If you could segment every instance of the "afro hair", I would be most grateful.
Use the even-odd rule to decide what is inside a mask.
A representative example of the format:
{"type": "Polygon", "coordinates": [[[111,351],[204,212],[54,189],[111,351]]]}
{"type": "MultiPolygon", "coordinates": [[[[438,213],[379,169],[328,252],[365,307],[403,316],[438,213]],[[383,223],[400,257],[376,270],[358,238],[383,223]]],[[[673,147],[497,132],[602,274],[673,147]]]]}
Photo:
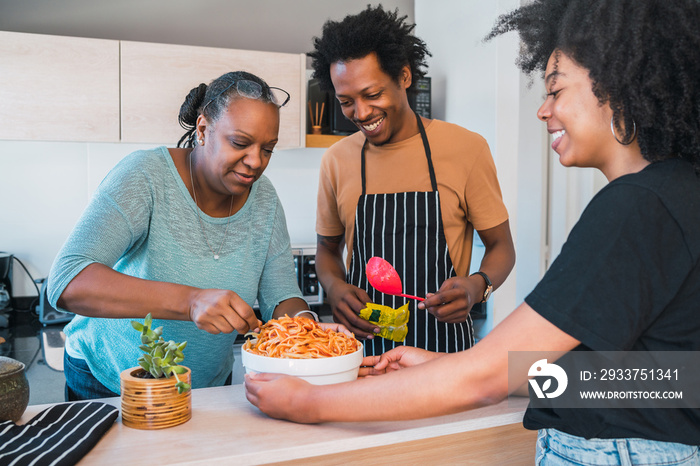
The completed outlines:
{"type": "Polygon", "coordinates": [[[369,4],[365,10],[356,15],[348,15],[341,21],[327,21],[324,25],[321,37],[314,37],[313,41],[315,50],[309,53],[314,71],[313,77],[317,79],[322,90],[333,91],[333,85],[330,75],[330,68],[333,63],[362,58],[374,52],[383,71],[398,83],[403,67],[409,65],[413,79],[409,91],[413,89],[417,80],[425,76],[426,57],[431,55],[425,43],[411,33],[416,25],[405,24],[406,16],[398,17],[398,10],[391,12],[385,11],[380,4],[375,9],[369,4]]]}
{"type": "Polygon", "coordinates": [[[510,31],[518,31],[522,42],[518,65],[525,73],[544,72],[550,55],[556,50],[560,50],[590,72],[594,93],[600,102],[611,106],[616,121],[624,121],[627,131],[626,138],[634,138],[633,130],[636,125],[639,146],[644,157],[651,162],[679,156],[691,162],[700,172],[700,26],[700,2],[695,0],[536,0],[531,3],[499,18],[486,40],[510,31]]]}

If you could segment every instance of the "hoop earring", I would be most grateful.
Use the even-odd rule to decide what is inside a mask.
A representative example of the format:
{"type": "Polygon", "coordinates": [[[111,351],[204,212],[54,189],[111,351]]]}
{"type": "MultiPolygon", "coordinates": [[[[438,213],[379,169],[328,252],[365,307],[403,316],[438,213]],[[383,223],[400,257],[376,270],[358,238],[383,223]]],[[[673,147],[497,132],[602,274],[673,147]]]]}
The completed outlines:
{"type": "Polygon", "coordinates": [[[621,141],[617,136],[615,132],[614,125],[614,117],[611,117],[611,131],[616,141],[620,144],[625,146],[629,145],[635,140],[637,133],[636,123],[633,118],[633,133],[631,137],[628,141],[621,141]]]}

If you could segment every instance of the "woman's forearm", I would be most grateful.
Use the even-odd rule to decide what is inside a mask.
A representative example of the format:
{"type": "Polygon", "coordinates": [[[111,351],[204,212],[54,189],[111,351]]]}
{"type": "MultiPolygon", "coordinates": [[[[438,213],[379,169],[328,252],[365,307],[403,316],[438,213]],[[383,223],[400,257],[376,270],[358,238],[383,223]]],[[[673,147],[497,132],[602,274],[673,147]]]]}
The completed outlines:
{"type": "Polygon", "coordinates": [[[308,407],[316,418],[313,422],[405,420],[450,414],[495,403],[507,397],[507,379],[492,368],[478,362],[478,354],[468,355],[474,348],[465,352],[447,355],[423,364],[378,376],[363,378],[351,383],[314,387],[308,407]],[[454,369],[470,364],[470,371],[454,369]]]}
{"type": "Polygon", "coordinates": [[[194,294],[200,291],[198,288],[171,283],[146,280],[125,275],[99,263],[93,263],[81,271],[67,286],[58,300],[59,306],[72,312],[91,317],[116,318],[141,318],[150,312],[155,319],[190,320],[190,303],[194,294]]]}

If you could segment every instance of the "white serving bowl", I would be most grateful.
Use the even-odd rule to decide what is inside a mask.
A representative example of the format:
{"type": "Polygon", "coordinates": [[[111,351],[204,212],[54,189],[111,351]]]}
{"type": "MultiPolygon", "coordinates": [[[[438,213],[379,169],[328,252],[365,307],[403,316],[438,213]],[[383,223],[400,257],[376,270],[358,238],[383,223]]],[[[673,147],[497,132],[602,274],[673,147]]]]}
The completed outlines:
{"type": "Polygon", "coordinates": [[[242,364],[245,368],[247,373],[275,373],[296,376],[316,385],[324,385],[351,381],[357,378],[363,358],[363,347],[360,342],[359,348],[356,352],[341,356],[306,359],[293,359],[275,358],[253,354],[242,348],[241,353],[242,364]]]}

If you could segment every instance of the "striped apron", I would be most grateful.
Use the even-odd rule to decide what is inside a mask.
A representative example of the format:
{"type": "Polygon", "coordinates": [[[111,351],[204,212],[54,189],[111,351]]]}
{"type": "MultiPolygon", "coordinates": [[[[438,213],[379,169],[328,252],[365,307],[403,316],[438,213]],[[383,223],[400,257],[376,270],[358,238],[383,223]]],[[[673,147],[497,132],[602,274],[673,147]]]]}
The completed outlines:
{"type": "MultiPolygon", "coordinates": [[[[368,282],[365,271],[367,261],[374,256],[379,256],[393,265],[401,279],[405,295],[424,296],[430,292],[437,292],[442,283],[448,278],[456,275],[449,253],[444,233],[436,178],[432,162],[429,143],[420,117],[416,115],[429,169],[432,188],[430,192],[408,192],[377,194],[366,194],[365,153],[368,142],[364,143],[361,153],[362,192],[356,208],[352,255],[347,277],[348,282],[366,291],[374,303],[397,308],[404,304],[407,299],[377,292],[368,282]]],[[[403,344],[438,352],[455,352],[465,350],[474,344],[473,328],[471,316],[464,322],[453,324],[441,322],[425,310],[417,310],[417,300],[408,299],[410,315],[408,326],[409,330],[405,342],[399,343],[376,336],[364,342],[365,355],[378,355],[403,344]]]]}

